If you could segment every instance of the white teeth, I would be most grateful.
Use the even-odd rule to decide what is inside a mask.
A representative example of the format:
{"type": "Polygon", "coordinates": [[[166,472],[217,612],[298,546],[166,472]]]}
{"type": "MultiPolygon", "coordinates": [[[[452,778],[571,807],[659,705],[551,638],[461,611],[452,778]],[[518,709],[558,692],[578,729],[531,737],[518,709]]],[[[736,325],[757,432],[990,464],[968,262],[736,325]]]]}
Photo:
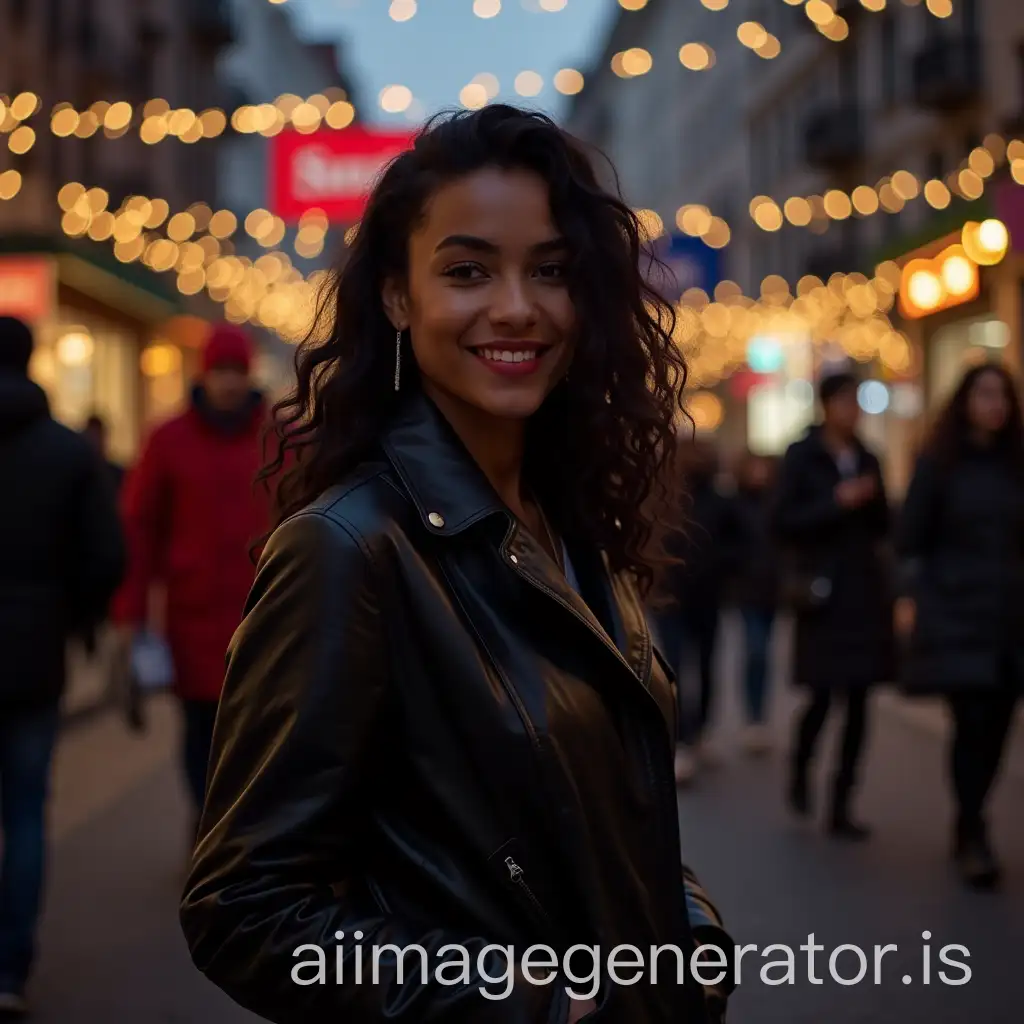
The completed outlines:
{"type": "Polygon", "coordinates": [[[507,363],[516,363],[534,360],[539,356],[537,350],[517,350],[517,351],[482,348],[477,350],[485,358],[492,361],[499,361],[507,363]]]}

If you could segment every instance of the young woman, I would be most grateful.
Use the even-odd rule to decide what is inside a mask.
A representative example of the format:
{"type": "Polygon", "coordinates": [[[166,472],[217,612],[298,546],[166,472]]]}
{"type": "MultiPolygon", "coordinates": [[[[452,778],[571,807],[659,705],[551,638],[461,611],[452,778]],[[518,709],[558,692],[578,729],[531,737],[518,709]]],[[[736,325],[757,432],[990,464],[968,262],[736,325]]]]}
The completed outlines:
{"type": "MultiPolygon", "coordinates": [[[[283,453],[297,456],[280,490],[281,522],[267,543],[245,616],[230,649],[201,832],[180,916],[196,965],[238,1002],[272,1022],[572,1022],[597,1009],[594,1019],[654,1024],[716,1020],[723,995],[694,982],[688,959],[702,938],[729,947],[719,917],[681,860],[673,770],[673,682],[652,647],[639,596],[653,574],[641,550],[653,526],[641,511],[671,440],[685,368],[672,342],[670,309],[642,282],[638,225],[629,208],[600,188],[585,152],[544,116],[497,105],[437,120],[380,178],[332,295],[329,336],[304,348],[282,433],[283,453]],[[619,944],[677,946],[688,965],[681,984],[664,956],[633,985],[616,985],[602,967],[600,986],[570,988],[562,958],[576,942],[599,947],[603,959],[619,944]],[[292,968],[315,957],[310,948],[324,950],[322,984],[296,984],[292,968]],[[507,961],[491,944],[513,947],[510,992],[499,983],[507,961]],[[551,949],[522,962],[534,943],[551,949]],[[479,989],[506,994],[490,1002],[479,989]]],[[[593,973],[593,952],[568,966],[577,978],[593,973]]]]}
{"type": "Polygon", "coordinates": [[[744,741],[749,753],[758,754],[768,749],[769,740],[765,727],[770,671],[770,645],[780,598],[780,566],[777,541],[772,525],[772,502],[776,466],[770,458],[747,451],[737,467],[737,492],[732,504],[739,537],[733,596],[743,619],[745,639],[744,695],[748,726],[744,741]]]}
{"type": "Polygon", "coordinates": [[[1001,366],[983,365],[969,370],[939,420],[909,487],[896,542],[905,569],[906,593],[897,606],[897,626],[907,638],[906,684],[912,692],[946,695],[954,723],[951,772],[957,808],[953,851],[965,884],[989,888],[999,880],[999,868],[991,848],[984,813],[986,800],[997,774],[1024,679],[1024,425],[1013,379],[1001,366]]]}

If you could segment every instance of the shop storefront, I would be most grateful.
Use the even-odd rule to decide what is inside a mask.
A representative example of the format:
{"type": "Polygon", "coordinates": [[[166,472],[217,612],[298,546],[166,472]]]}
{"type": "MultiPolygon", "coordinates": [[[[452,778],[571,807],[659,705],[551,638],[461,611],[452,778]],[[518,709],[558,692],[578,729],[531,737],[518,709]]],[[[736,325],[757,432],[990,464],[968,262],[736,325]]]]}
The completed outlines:
{"type": "Polygon", "coordinates": [[[195,363],[201,325],[181,316],[177,297],[163,292],[159,279],[140,268],[108,267],[96,261],[92,254],[41,246],[0,256],[0,313],[18,316],[32,325],[37,343],[29,373],[47,393],[54,416],[73,429],[79,429],[91,414],[100,414],[108,424],[111,458],[128,464],[134,459],[147,424],[180,408],[195,363]]]}
{"type": "Polygon", "coordinates": [[[982,221],[966,219],[953,230],[925,245],[904,254],[895,261],[900,270],[899,326],[911,340],[915,355],[915,375],[911,384],[919,396],[914,418],[898,441],[909,456],[899,475],[904,476],[910,472],[912,457],[928,428],[970,366],[985,362],[999,362],[1019,376],[1024,335],[1024,205],[1024,190],[1012,185],[996,189],[982,221]]]}

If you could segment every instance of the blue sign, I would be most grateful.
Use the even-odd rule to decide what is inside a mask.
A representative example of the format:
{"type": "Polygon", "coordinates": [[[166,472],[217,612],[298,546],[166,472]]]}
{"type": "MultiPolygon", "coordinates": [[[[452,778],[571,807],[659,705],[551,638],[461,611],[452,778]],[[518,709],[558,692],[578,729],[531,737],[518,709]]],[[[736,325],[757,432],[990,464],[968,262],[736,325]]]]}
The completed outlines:
{"type": "MultiPolygon", "coordinates": [[[[669,281],[657,280],[658,289],[674,300],[690,288],[699,288],[711,296],[721,279],[721,266],[720,251],[709,246],[701,239],[682,234],[675,234],[659,240],[655,247],[656,254],[667,266],[669,273],[669,281]]],[[[656,276],[663,278],[663,272],[656,276]]]]}

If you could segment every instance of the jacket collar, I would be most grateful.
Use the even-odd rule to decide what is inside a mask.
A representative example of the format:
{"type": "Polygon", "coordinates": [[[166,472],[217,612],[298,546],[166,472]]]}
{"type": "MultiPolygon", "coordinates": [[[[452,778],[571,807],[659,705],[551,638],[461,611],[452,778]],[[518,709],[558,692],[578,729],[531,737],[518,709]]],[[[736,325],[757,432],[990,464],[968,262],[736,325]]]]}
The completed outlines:
{"type": "Polygon", "coordinates": [[[406,402],[384,435],[382,448],[409,494],[426,528],[433,534],[453,536],[490,515],[501,513],[508,517],[509,512],[454,430],[434,403],[420,391],[406,402]]]}
{"type": "Polygon", "coordinates": [[[596,552],[584,552],[570,542],[570,556],[590,596],[606,603],[597,615],[582,596],[572,589],[531,535],[521,528],[437,406],[421,392],[409,399],[385,433],[381,445],[429,533],[440,536],[454,536],[491,516],[501,515],[510,527],[501,546],[504,558],[582,620],[593,633],[620,656],[635,676],[647,684],[651,660],[650,640],[643,611],[632,587],[609,573],[603,559],[596,552]]]}

